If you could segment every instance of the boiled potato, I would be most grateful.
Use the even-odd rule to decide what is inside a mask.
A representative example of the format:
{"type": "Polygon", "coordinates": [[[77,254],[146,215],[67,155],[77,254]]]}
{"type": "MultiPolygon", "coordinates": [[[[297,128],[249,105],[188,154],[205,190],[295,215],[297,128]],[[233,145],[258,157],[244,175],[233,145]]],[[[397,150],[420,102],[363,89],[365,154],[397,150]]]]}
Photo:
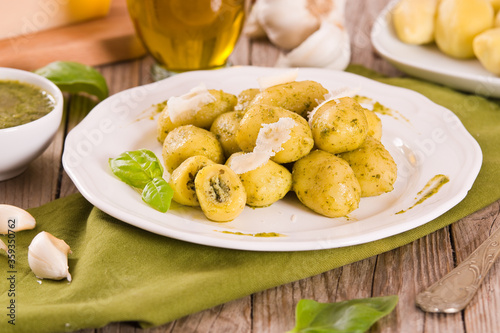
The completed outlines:
{"type": "MultiPolygon", "coordinates": [[[[263,207],[268,206],[281,199],[290,191],[292,183],[292,175],[286,168],[270,160],[267,163],[253,170],[240,174],[238,174],[246,191],[247,197],[247,205],[255,207],[263,207]]],[[[240,152],[234,154],[226,161],[226,165],[231,167],[232,158],[244,153],[240,152]]]]}
{"type": "Polygon", "coordinates": [[[438,0],[401,0],[394,8],[392,15],[393,22],[396,33],[400,40],[405,43],[418,45],[432,42],[434,39],[434,26],[435,18],[438,2],[438,0]]]}
{"type": "Polygon", "coordinates": [[[236,135],[236,140],[240,148],[245,152],[251,152],[256,145],[257,138],[262,124],[269,124],[277,122],[281,118],[287,117],[292,119],[296,124],[290,131],[290,139],[285,142],[281,145],[282,150],[276,153],[271,159],[278,163],[287,163],[295,161],[308,154],[313,147],[314,143],[310,127],[304,118],[295,113],[282,108],[268,105],[252,104],[247,110],[240,122],[240,126],[236,135]]]}
{"type": "Polygon", "coordinates": [[[494,26],[495,28],[500,27],[500,11],[498,11],[495,16],[494,22],[494,26]]]}
{"type": "Polygon", "coordinates": [[[183,117],[175,122],[172,121],[168,112],[168,104],[160,114],[157,126],[157,139],[161,142],[163,142],[168,133],[177,127],[190,124],[205,129],[209,129],[213,121],[221,114],[233,110],[237,102],[237,98],[235,95],[227,93],[221,90],[216,90],[210,89],[209,91],[211,95],[215,97],[216,101],[203,106],[197,110],[191,110],[184,112],[183,117]]]}
{"type": "Polygon", "coordinates": [[[348,162],[357,178],[361,187],[361,197],[375,196],[392,191],[397,175],[397,166],[391,155],[385,148],[381,142],[369,136],[362,146],[355,150],[338,155],[348,162]]]}
{"type": "Polygon", "coordinates": [[[318,101],[324,100],[324,95],[329,92],[320,84],[314,81],[295,81],[277,85],[265,89],[256,96],[251,103],[251,105],[257,104],[275,106],[281,107],[290,111],[292,111],[304,117],[318,105],[318,101]]]}
{"type": "Polygon", "coordinates": [[[497,75],[500,75],[500,26],[499,28],[489,29],[475,37],[473,42],[473,46],[474,52],[480,63],[489,71],[497,75]]]}
{"type": "Polygon", "coordinates": [[[256,88],[250,88],[240,92],[237,97],[237,104],[234,109],[238,111],[245,111],[255,97],[260,93],[260,89],[256,88]]]}
{"type": "Polygon", "coordinates": [[[183,161],[192,156],[200,155],[205,156],[216,163],[224,163],[224,155],[221,145],[214,134],[204,129],[191,125],[185,125],[173,129],[166,137],[163,144],[162,155],[165,167],[168,172],[172,173],[183,161]]]}
{"type": "Polygon", "coordinates": [[[452,57],[459,58],[470,58],[474,57],[473,46],[473,40],[476,35],[492,27],[494,23],[494,11],[492,5],[489,0],[441,0],[437,13],[435,32],[435,40],[438,47],[442,52],[452,57]]]}
{"type": "Polygon", "coordinates": [[[500,9],[500,0],[489,0],[492,5],[495,12],[499,11],[500,9]]]}
{"type": "Polygon", "coordinates": [[[333,100],[329,101],[318,108],[312,117],[311,126],[314,141],[317,147],[325,151],[335,154],[353,150],[359,147],[365,140],[368,134],[368,122],[366,118],[364,108],[352,98],[348,97],[344,97],[337,100],[333,100]]]}
{"type": "Polygon", "coordinates": [[[224,152],[225,157],[228,158],[234,153],[241,151],[236,141],[236,134],[239,127],[240,122],[243,116],[243,113],[239,111],[231,111],[220,115],[215,119],[211,126],[210,131],[215,134],[221,145],[224,152]]]}
{"type": "Polygon", "coordinates": [[[195,177],[195,189],[202,211],[208,219],[218,222],[225,222],[230,221],[237,217],[244,209],[246,202],[246,194],[245,189],[238,175],[225,165],[214,164],[202,168],[195,177]]]}
{"type": "Polygon", "coordinates": [[[169,183],[174,191],[173,198],[174,201],[180,204],[188,206],[200,206],[196,194],[194,181],[197,174],[203,167],[214,164],[216,163],[204,156],[198,155],[200,156],[193,156],[188,158],[179,165],[172,173],[169,183]]]}
{"type": "Polygon", "coordinates": [[[374,111],[364,108],[363,110],[366,117],[368,126],[368,130],[367,135],[377,139],[377,140],[381,140],[382,134],[382,123],[380,119],[374,111]]]}
{"type": "Polygon", "coordinates": [[[310,209],[322,215],[329,217],[342,217],[357,209],[360,201],[361,189],[358,181],[352,169],[346,161],[330,153],[320,150],[314,150],[310,154],[296,162],[293,167],[292,177],[293,181],[293,189],[301,202],[310,209]]]}

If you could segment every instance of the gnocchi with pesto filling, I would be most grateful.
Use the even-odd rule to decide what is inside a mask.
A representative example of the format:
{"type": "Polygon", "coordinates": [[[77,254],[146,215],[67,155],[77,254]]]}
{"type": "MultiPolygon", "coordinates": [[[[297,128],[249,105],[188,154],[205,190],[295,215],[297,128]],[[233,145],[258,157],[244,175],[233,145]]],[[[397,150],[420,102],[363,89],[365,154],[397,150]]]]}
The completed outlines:
{"type": "Polygon", "coordinates": [[[200,206],[195,189],[195,177],[200,170],[206,166],[214,164],[216,163],[205,156],[197,155],[188,158],[179,165],[172,173],[169,183],[173,190],[174,190],[173,199],[177,203],[188,206],[200,206]]]}
{"type": "Polygon", "coordinates": [[[218,164],[214,164],[202,168],[197,174],[195,178],[195,190],[202,210],[207,218],[213,221],[220,222],[225,222],[230,221],[237,217],[244,209],[246,202],[246,191],[239,177],[227,166],[218,164]]]}
{"type": "Polygon", "coordinates": [[[242,91],[237,96],[218,90],[207,90],[217,98],[215,102],[204,105],[200,110],[182,115],[175,119],[189,119],[184,122],[173,123],[168,115],[168,107],[160,114],[157,127],[158,139],[163,142],[163,160],[166,170],[171,174],[170,183],[174,191],[174,201],[183,205],[195,207],[199,206],[209,221],[226,222],[235,219],[243,210],[246,205],[253,207],[267,207],[284,198],[292,190],[300,202],[315,213],[331,218],[346,216],[358,208],[362,197],[376,196],[393,190],[397,175],[397,166],[392,157],[380,141],[382,137],[382,122],[375,112],[364,108],[354,98],[344,97],[328,99],[328,90],[318,82],[305,80],[283,83],[263,89],[250,88],[242,91]]]}
{"type": "Polygon", "coordinates": [[[341,217],[346,215],[358,208],[361,195],[361,190],[360,185],[352,169],[346,161],[335,155],[321,150],[315,150],[294,164],[292,173],[293,185],[293,189],[299,199],[305,206],[322,215],[329,217],[341,217]]]}
{"type": "Polygon", "coordinates": [[[211,89],[207,91],[213,96],[213,101],[207,104],[200,105],[196,105],[185,112],[183,112],[183,116],[172,118],[169,112],[168,103],[158,117],[157,134],[158,141],[163,142],[168,134],[170,132],[177,127],[185,125],[193,125],[205,129],[209,129],[215,119],[220,115],[226,112],[233,110],[237,102],[237,96],[218,90],[211,89]]]}
{"type": "Polygon", "coordinates": [[[234,153],[241,151],[241,149],[238,144],[236,140],[236,134],[239,128],[241,119],[243,118],[243,113],[239,111],[231,111],[220,115],[215,119],[210,128],[210,131],[215,134],[221,145],[224,152],[225,157],[228,158],[234,153]]]}
{"type": "Polygon", "coordinates": [[[281,148],[271,159],[278,163],[288,163],[293,162],[308,154],[314,145],[312,134],[307,122],[303,117],[295,113],[280,107],[258,104],[254,104],[248,108],[239,124],[239,128],[236,134],[236,141],[241,150],[245,152],[250,152],[255,148],[259,132],[263,124],[269,124],[277,122],[281,118],[290,118],[294,121],[295,125],[291,130],[289,139],[282,143],[281,148]]]}
{"type": "Polygon", "coordinates": [[[352,98],[347,97],[331,100],[320,106],[314,113],[311,120],[311,126],[312,132],[316,146],[325,151],[335,154],[353,150],[359,147],[365,140],[368,134],[368,122],[362,106],[352,98]]]}
{"type": "MultiPolygon", "coordinates": [[[[281,199],[290,191],[292,183],[292,175],[288,169],[281,165],[269,159],[265,164],[255,169],[239,175],[247,194],[247,205],[254,207],[266,207],[281,199]]],[[[226,165],[231,167],[231,162],[234,157],[243,154],[242,152],[233,154],[226,162],[226,165]]]]}
{"type": "Polygon", "coordinates": [[[319,83],[314,81],[307,80],[305,81],[297,81],[275,85],[265,89],[255,96],[255,97],[250,104],[277,106],[296,113],[304,117],[318,105],[320,101],[324,101],[324,97],[329,91],[319,83]]]}
{"type": "Polygon", "coordinates": [[[397,175],[397,166],[389,152],[385,148],[381,142],[372,137],[367,137],[364,143],[358,148],[352,151],[346,152],[339,155],[342,158],[347,161],[353,170],[360,184],[362,197],[375,196],[392,191],[397,175]]]}
{"type": "Polygon", "coordinates": [[[164,141],[162,152],[163,161],[167,171],[171,173],[186,159],[193,156],[200,155],[207,157],[216,163],[223,163],[225,160],[221,144],[217,139],[215,135],[207,130],[191,125],[184,125],[176,128],[168,134],[164,141]]]}

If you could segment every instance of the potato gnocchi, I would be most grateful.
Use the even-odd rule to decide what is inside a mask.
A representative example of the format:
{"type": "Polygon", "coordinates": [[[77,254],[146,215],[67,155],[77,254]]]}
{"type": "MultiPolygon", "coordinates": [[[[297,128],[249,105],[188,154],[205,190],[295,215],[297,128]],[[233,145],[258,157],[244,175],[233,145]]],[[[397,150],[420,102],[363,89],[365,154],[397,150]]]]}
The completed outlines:
{"type": "Polygon", "coordinates": [[[182,205],[199,206],[209,220],[219,222],[229,221],[237,217],[247,205],[253,207],[266,207],[281,199],[290,192],[294,192],[300,202],[313,211],[327,217],[343,217],[358,208],[361,197],[380,195],[392,191],[397,177],[397,167],[392,157],[380,141],[382,136],[382,122],[375,112],[364,108],[354,99],[349,97],[329,98],[328,90],[317,81],[293,81],[261,89],[251,88],[242,91],[236,96],[220,90],[208,90],[200,92],[211,98],[205,102],[185,111],[186,115],[176,114],[176,123],[170,119],[168,105],[160,114],[157,127],[157,139],[164,144],[162,154],[165,169],[171,174],[170,183],[175,192],[173,200],[182,205]],[[264,134],[269,141],[263,144],[259,140],[264,134]],[[288,124],[283,129],[279,126],[282,122],[288,124]]]}

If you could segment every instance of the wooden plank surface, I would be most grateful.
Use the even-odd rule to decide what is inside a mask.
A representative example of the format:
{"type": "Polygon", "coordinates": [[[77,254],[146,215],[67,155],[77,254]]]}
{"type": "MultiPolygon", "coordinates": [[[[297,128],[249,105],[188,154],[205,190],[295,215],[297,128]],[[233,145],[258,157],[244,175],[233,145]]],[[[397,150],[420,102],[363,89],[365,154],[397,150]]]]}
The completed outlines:
{"type": "MultiPolygon", "coordinates": [[[[430,314],[420,311],[415,305],[415,295],[440,278],[464,259],[487,237],[492,230],[499,227],[500,202],[496,202],[482,210],[457,222],[452,225],[392,251],[341,267],[322,274],[257,293],[180,319],[156,328],[142,330],[133,323],[114,323],[100,329],[81,330],[80,333],[119,333],[134,332],[149,333],[172,332],[284,332],[294,327],[295,307],[300,298],[310,298],[323,302],[339,301],[357,298],[391,294],[399,294],[400,300],[395,311],[378,322],[369,332],[418,332],[433,333],[454,332],[479,333],[500,332],[500,262],[494,265],[472,302],[466,310],[457,314],[430,314]]],[[[37,206],[78,191],[66,175],[60,163],[65,134],[82,119],[96,102],[80,96],[69,98],[66,109],[65,120],[55,140],[43,155],[34,162],[24,174],[9,181],[0,182],[0,202],[12,204],[25,208],[37,206]]],[[[351,35],[352,63],[360,64],[389,76],[403,75],[373,52],[369,35],[374,19],[389,0],[349,0],[347,7],[347,27],[351,35]]],[[[149,71],[152,62],[151,58],[147,58],[103,66],[99,68],[108,81],[112,94],[131,87],[151,82],[149,71]]],[[[280,52],[266,41],[251,41],[243,36],[231,58],[233,65],[248,65],[273,66],[280,52]]]]}

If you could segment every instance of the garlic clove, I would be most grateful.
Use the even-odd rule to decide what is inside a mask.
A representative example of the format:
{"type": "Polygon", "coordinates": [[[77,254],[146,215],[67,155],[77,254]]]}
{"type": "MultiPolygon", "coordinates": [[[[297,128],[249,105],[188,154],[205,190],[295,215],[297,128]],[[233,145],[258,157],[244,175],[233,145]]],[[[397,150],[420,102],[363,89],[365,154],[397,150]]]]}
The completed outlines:
{"type": "Polygon", "coordinates": [[[9,230],[16,232],[18,231],[31,229],[35,228],[36,224],[35,218],[25,210],[15,206],[4,204],[0,204],[0,234],[8,234],[9,230]]]}
{"type": "Polygon", "coordinates": [[[329,11],[325,11],[323,14],[321,21],[327,21],[333,24],[344,26],[345,24],[345,14],[346,0],[332,0],[331,2],[330,9],[329,11]]]}
{"type": "Polygon", "coordinates": [[[262,28],[266,33],[270,41],[275,45],[283,49],[289,50],[294,48],[301,44],[308,36],[319,28],[320,24],[320,20],[311,10],[309,4],[310,0],[298,0],[294,1],[284,0],[257,0],[260,2],[257,14],[257,18],[262,28]]]}
{"type": "Polygon", "coordinates": [[[0,239],[0,250],[4,250],[8,255],[8,249],[5,243],[0,239]]]}
{"type": "Polygon", "coordinates": [[[257,1],[252,7],[244,25],[243,30],[243,34],[250,38],[254,38],[254,39],[266,37],[266,33],[259,21],[259,17],[261,9],[261,1],[257,1]]]}
{"type": "Polygon", "coordinates": [[[285,55],[281,55],[276,64],[276,67],[319,67],[340,70],[344,70],[349,63],[351,54],[349,37],[347,32],[344,27],[324,21],[319,29],[311,35],[300,45],[285,55]]]}
{"type": "Polygon", "coordinates": [[[71,278],[69,271],[67,256],[71,252],[70,247],[62,240],[57,238],[48,232],[43,231],[36,235],[29,246],[28,253],[28,262],[31,269],[37,277],[42,279],[45,278],[59,280],[66,278],[70,282],[71,278]]]}

